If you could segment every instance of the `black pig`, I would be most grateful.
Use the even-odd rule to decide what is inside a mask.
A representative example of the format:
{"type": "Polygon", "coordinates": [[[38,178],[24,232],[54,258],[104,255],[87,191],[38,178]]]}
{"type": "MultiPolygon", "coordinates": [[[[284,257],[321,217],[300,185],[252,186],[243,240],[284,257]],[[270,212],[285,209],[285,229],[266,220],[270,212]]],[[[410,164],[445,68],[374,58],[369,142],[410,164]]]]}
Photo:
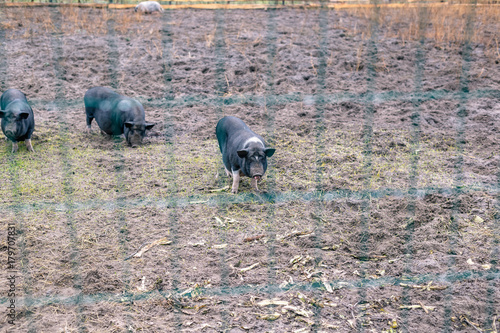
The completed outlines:
{"type": "Polygon", "coordinates": [[[222,155],[226,173],[229,177],[233,176],[232,193],[237,193],[240,179],[242,175],[252,178],[252,187],[258,191],[257,183],[263,176],[267,168],[267,157],[271,157],[274,153],[275,149],[265,147],[264,139],[252,131],[241,119],[231,116],[227,116],[218,121],[216,128],[216,134],[222,155]]]}
{"type": "Polygon", "coordinates": [[[154,125],[145,121],[145,112],[141,103],[134,99],[120,95],[107,87],[95,87],[88,90],[84,96],[84,100],[86,112],[86,118],[88,130],[90,131],[92,120],[95,118],[101,130],[108,135],[119,135],[124,134],[127,143],[134,148],[141,144],[146,130],[150,130],[154,125]]]}
{"type": "Polygon", "coordinates": [[[16,152],[18,149],[18,141],[25,141],[27,149],[32,152],[34,151],[31,143],[31,138],[35,125],[33,111],[29,105],[25,95],[20,91],[16,89],[9,89],[0,96],[0,109],[1,127],[4,134],[12,143],[12,153],[16,152]]]}

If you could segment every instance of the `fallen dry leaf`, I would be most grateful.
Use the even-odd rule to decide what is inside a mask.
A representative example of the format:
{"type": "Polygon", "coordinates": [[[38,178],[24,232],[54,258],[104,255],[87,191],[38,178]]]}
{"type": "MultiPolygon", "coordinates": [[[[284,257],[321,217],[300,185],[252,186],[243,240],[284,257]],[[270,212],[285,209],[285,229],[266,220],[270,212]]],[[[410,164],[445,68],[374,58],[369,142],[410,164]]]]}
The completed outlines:
{"type": "Polygon", "coordinates": [[[272,299],[267,299],[269,300],[264,300],[256,304],[259,306],[277,305],[284,306],[289,305],[289,302],[287,301],[283,301],[272,299]]]}
{"type": "Polygon", "coordinates": [[[250,270],[258,266],[261,263],[256,263],[252,265],[245,268],[240,269],[240,272],[245,272],[250,270]]]}
{"type": "Polygon", "coordinates": [[[291,311],[300,316],[302,316],[308,318],[312,316],[313,316],[313,312],[309,310],[301,309],[301,308],[289,305],[284,307],[283,308],[282,312],[291,311]]]}
{"type": "Polygon", "coordinates": [[[127,260],[133,257],[140,257],[147,251],[153,247],[159,245],[168,245],[172,243],[172,241],[168,241],[167,237],[166,237],[159,239],[149,244],[145,245],[145,243],[140,247],[138,251],[124,259],[127,260]]]}
{"type": "Polygon", "coordinates": [[[260,314],[256,313],[256,315],[258,319],[262,319],[266,320],[273,321],[277,319],[282,315],[276,312],[272,314],[260,314]]]}
{"type": "Polygon", "coordinates": [[[264,235],[258,235],[256,236],[248,237],[243,240],[243,242],[250,242],[261,239],[262,238],[266,236],[264,235]]]}

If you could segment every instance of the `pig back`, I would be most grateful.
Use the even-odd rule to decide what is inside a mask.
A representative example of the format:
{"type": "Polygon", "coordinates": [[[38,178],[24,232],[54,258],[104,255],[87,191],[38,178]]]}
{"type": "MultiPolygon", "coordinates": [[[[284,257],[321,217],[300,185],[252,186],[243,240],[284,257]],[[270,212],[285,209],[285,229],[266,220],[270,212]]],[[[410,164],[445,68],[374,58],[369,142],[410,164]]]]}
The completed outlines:
{"type": "Polygon", "coordinates": [[[125,96],[121,96],[115,100],[111,113],[112,129],[114,135],[124,134],[124,126],[126,122],[141,123],[145,123],[145,112],[143,107],[141,103],[134,99],[125,96]]]}
{"type": "Polygon", "coordinates": [[[8,105],[12,102],[16,100],[18,100],[23,101],[27,103],[26,95],[19,90],[15,89],[8,89],[1,95],[0,100],[0,108],[1,110],[5,110],[8,105]]]}
{"type": "Polygon", "coordinates": [[[120,95],[109,88],[103,87],[95,87],[90,89],[85,93],[84,98],[85,107],[102,108],[102,102],[109,103],[114,103],[112,102],[120,97],[120,95]]]}

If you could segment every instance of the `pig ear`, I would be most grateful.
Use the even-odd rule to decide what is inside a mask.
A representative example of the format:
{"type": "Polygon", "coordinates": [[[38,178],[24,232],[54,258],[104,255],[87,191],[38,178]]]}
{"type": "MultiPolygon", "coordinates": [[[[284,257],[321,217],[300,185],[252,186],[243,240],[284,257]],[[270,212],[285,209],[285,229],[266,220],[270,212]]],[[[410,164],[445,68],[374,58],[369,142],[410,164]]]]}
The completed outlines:
{"type": "Polygon", "coordinates": [[[4,110],[0,110],[0,118],[3,118],[5,115],[5,111],[4,110]]]}
{"type": "Polygon", "coordinates": [[[275,154],[275,149],[271,148],[266,148],[265,151],[266,156],[269,157],[273,156],[274,152],[275,154]]]}
{"type": "Polygon", "coordinates": [[[145,126],[147,130],[151,130],[154,126],[156,124],[150,123],[146,123],[145,126]]]}
{"type": "Polygon", "coordinates": [[[21,112],[20,114],[20,118],[23,119],[27,119],[29,117],[29,113],[27,112],[21,112]]]}
{"type": "Polygon", "coordinates": [[[131,128],[134,124],[133,122],[125,122],[124,124],[127,128],[131,128]]]}
{"type": "Polygon", "coordinates": [[[237,153],[240,158],[243,158],[247,156],[248,154],[248,150],[242,149],[244,150],[238,150],[237,153]]]}

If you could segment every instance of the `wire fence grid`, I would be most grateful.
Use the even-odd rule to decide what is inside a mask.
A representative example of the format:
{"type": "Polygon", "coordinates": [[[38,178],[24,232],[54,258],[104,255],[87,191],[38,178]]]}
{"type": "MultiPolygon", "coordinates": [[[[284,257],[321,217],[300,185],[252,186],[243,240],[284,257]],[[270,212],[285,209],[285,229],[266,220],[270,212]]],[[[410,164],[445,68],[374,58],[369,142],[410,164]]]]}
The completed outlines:
{"type": "MultiPolygon", "coordinates": [[[[407,224],[403,230],[405,243],[405,277],[383,276],[377,279],[366,278],[366,265],[361,261],[360,278],[327,280],[333,288],[347,288],[356,290],[359,304],[367,303],[369,289],[404,283],[426,284],[432,281],[447,283],[442,331],[453,331],[452,310],[453,286],[456,281],[488,281],[488,298],[483,300],[486,321],[480,325],[492,332],[498,310],[500,272],[498,268],[500,225],[499,168],[496,185],[464,185],[464,151],[467,105],[470,100],[488,98],[500,103],[500,90],[469,90],[469,68],[476,1],[467,10],[465,39],[462,48],[462,64],[458,91],[439,90],[425,91],[422,84],[426,62],[425,36],[421,33],[415,58],[414,88],[412,92],[378,92],[376,64],[380,55],[377,47],[379,37],[378,2],[371,2],[374,7],[366,53],[366,91],[362,93],[331,93],[326,86],[327,55],[331,47],[327,32],[334,24],[328,18],[328,2],[315,2],[319,8],[317,33],[319,41],[316,91],[313,95],[300,93],[280,94],[275,92],[273,60],[277,51],[276,20],[277,10],[269,9],[265,40],[267,51],[267,81],[265,95],[245,94],[228,97],[225,73],[226,46],[224,36],[226,10],[216,10],[214,43],[216,59],[214,94],[210,96],[193,95],[176,97],[171,83],[173,63],[171,29],[172,11],[163,12],[161,36],[165,87],[164,98],[148,100],[148,105],[168,110],[194,104],[214,107],[218,118],[225,114],[224,108],[231,105],[258,104],[266,110],[266,139],[272,143],[276,141],[276,110],[289,103],[302,102],[314,106],[315,117],[314,136],[316,160],[315,190],[305,191],[276,192],[276,175],[271,160],[267,175],[267,193],[243,193],[233,196],[225,194],[202,194],[183,196],[178,194],[179,182],[176,164],[175,121],[169,111],[164,114],[164,131],[165,158],[171,167],[167,176],[171,189],[166,197],[129,199],[119,195],[116,199],[79,201],[74,198],[72,163],[67,143],[70,130],[67,109],[81,104],[81,99],[67,100],[64,83],[58,87],[54,100],[29,100],[35,106],[53,103],[59,113],[58,134],[62,139],[57,149],[62,159],[61,180],[64,200],[60,202],[42,201],[26,204],[21,197],[17,155],[9,155],[6,167],[10,178],[2,180],[2,186],[10,186],[13,202],[1,205],[1,210],[16,215],[18,273],[23,276],[22,297],[16,297],[16,302],[23,305],[22,321],[26,321],[28,332],[40,331],[34,314],[36,309],[56,304],[76,307],[77,331],[89,331],[83,312],[85,306],[100,303],[134,303],[146,300],[185,297],[264,294],[271,298],[288,290],[307,291],[325,289],[319,282],[295,282],[281,287],[275,267],[278,230],[274,222],[281,203],[305,202],[313,206],[316,216],[328,216],[331,212],[326,204],[341,199],[359,200],[361,209],[360,257],[369,257],[372,241],[369,232],[373,199],[388,197],[408,199],[406,210],[407,224]],[[229,255],[225,250],[220,251],[220,285],[186,292],[182,288],[180,261],[182,257],[177,240],[182,226],[178,221],[181,208],[197,205],[217,208],[221,215],[226,207],[236,204],[257,204],[266,206],[267,264],[266,285],[232,285],[226,263],[229,255]],[[78,225],[75,219],[75,212],[97,208],[113,212],[120,245],[120,256],[125,259],[136,246],[129,243],[127,235],[128,226],[134,222],[125,211],[139,207],[150,207],[169,210],[168,226],[172,259],[167,264],[172,274],[171,288],[133,293],[130,262],[125,260],[119,273],[123,282],[120,293],[101,293],[88,295],[83,292],[83,278],[80,273],[80,255],[77,244],[78,225]],[[452,255],[445,270],[439,274],[418,274],[412,265],[413,243],[417,202],[429,194],[445,194],[453,199],[448,253],[457,253],[456,238],[459,232],[457,224],[461,204],[460,195],[486,192],[496,195],[496,214],[492,226],[490,269],[486,271],[458,270],[452,255]],[[73,276],[70,283],[77,292],[74,296],[34,296],[31,288],[34,278],[30,272],[30,250],[24,239],[26,214],[46,210],[64,212],[67,239],[71,245],[69,261],[73,276]],[[326,137],[325,106],[341,102],[356,102],[364,106],[362,125],[364,190],[338,189],[326,192],[322,187],[325,173],[321,158],[327,145],[326,137]],[[370,189],[370,181],[373,176],[372,164],[375,108],[386,101],[406,101],[411,103],[409,184],[407,189],[370,189]],[[421,105],[427,100],[448,99],[458,102],[456,137],[457,158],[454,162],[454,181],[451,187],[419,188],[419,154],[421,139],[421,105]]],[[[59,59],[64,58],[60,11],[52,7],[51,16],[56,28],[51,37],[52,64],[55,77],[61,82],[67,81],[59,59]]],[[[108,62],[113,90],[119,90],[118,68],[120,55],[115,36],[116,22],[111,18],[107,23],[108,62]]],[[[113,146],[116,191],[125,192],[125,148],[116,137],[113,146]]],[[[331,232],[316,218],[315,231],[315,263],[322,263],[321,238],[331,232]]],[[[0,25],[0,73],[7,73],[5,30],[0,25]]],[[[314,310],[312,330],[317,332],[321,328],[323,307],[317,306],[314,310]]],[[[222,323],[219,331],[228,331],[229,313],[222,305],[220,312],[222,323]]],[[[423,6],[418,9],[419,25],[427,25],[427,7],[423,6]]],[[[231,242],[225,228],[217,230],[219,244],[231,242]]],[[[408,309],[400,311],[401,331],[407,331],[408,309]]],[[[176,313],[171,331],[179,331],[182,323],[181,312],[176,313]]],[[[402,303],[412,304],[411,296],[407,289],[402,290],[402,303]]],[[[9,86],[6,75],[0,78],[2,92],[9,86]]],[[[0,304],[3,309],[8,305],[9,298],[1,294],[0,304]]],[[[351,330],[368,331],[359,320],[351,330]]],[[[132,326],[131,314],[123,314],[126,327],[132,326]]],[[[217,183],[222,187],[226,180],[220,178],[217,183]]],[[[267,328],[272,329],[274,323],[270,320],[267,328]]],[[[277,3],[270,1],[253,3],[277,3]]],[[[166,5],[174,2],[161,1],[166,5]]]]}

